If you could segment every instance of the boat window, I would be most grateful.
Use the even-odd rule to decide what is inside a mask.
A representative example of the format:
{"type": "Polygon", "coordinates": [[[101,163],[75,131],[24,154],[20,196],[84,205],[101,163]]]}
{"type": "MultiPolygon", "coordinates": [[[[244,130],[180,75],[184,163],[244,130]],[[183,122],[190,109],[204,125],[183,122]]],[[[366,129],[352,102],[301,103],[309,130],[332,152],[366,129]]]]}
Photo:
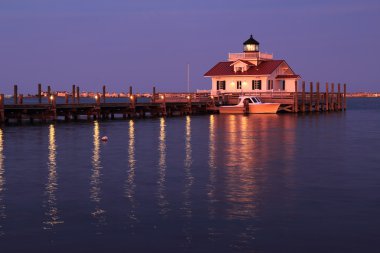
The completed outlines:
{"type": "Polygon", "coordinates": [[[251,97],[251,100],[254,102],[252,103],[257,103],[257,101],[255,97],[251,97]]]}
{"type": "Polygon", "coordinates": [[[248,103],[252,103],[252,102],[249,98],[245,98],[247,99],[244,99],[244,104],[247,100],[248,103]]]}
{"type": "Polygon", "coordinates": [[[262,103],[261,99],[257,97],[258,98],[256,98],[258,103],[262,103]]]}

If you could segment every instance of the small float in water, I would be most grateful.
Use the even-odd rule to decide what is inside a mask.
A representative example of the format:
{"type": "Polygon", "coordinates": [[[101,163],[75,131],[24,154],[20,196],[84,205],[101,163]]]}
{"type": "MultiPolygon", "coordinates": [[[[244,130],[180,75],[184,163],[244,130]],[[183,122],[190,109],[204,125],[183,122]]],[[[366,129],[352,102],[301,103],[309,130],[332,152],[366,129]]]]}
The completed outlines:
{"type": "Polygon", "coordinates": [[[229,106],[220,106],[218,111],[222,114],[232,113],[239,114],[247,113],[254,114],[266,114],[264,113],[272,114],[277,113],[280,103],[266,103],[262,102],[260,98],[255,96],[240,96],[238,100],[238,104],[237,105],[229,106]]]}
{"type": "Polygon", "coordinates": [[[101,141],[105,141],[104,142],[108,141],[108,137],[107,136],[103,136],[102,138],[101,136],[101,141]]]}

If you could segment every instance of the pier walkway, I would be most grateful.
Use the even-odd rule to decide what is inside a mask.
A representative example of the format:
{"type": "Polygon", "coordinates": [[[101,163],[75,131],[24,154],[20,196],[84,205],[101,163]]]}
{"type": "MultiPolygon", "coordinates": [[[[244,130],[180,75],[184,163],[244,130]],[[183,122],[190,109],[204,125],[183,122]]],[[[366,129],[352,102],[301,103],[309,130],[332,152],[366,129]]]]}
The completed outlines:
{"type": "Polygon", "coordinates": [[[346,84],[343,85],[343,91],[341,91],[341,84],[337,84],[337,91],[334,90],[334,84],[330,84],[326,83],[326,89],[324,92],[320,91],[320,86],[317,82],[314,92],[312,82],[306,91],[306,83],[303,81],[299,92],[296,84],[296,92],[267,92],[235,93],[221,94],[217,96],[212,96],[208,93],[157,93],[154,87],[152,93],[148,97],[132,93],[132,87],[123,102],[118,102],[117,99],[111,99],[106,97],[106,87],[103,86],[103,93],[96,93],[91,97],[84,98],[80,94],[78,87],[73,86],[72,93],[65,93],[64,101],[58,102],[57,93],[52,92],[49,85],[45,96],[42,95],[41,85],[38,85],[38,92],[35,97],[36,103],[24,103],[24,98],[22,94],[18,94],[18,89],[17,85],[14,86],[13,103],[6,103],[4,95],[0,93],[0,123],[12,121],[21,122],[27,120],[31,122],[38,120],[42,122],[60,120],[70,121],[82,118],[89,120],[122,118],[120,119],[184,115],[197,114],[218,113],[218,106],[228,104],[236,104],[239,95],[253,95],[258,96],[265,102],[275,102],[281,104],[279,112],[306,112],[339,111],[346,110],[346,84]]]}

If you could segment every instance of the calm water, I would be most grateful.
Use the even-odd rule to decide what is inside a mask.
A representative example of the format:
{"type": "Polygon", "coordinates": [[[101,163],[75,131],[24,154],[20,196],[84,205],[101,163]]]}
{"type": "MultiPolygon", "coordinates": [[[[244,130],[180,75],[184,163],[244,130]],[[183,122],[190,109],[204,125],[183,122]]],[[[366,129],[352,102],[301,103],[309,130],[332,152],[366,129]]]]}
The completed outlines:
{"type": "Polygon", "coordinates": [[[0,252],[239,252],[380,252],[380,99],[357,99],[348,101],[350,110],[345,113],[258,115],[215,115],[122,121],[82,123],[62,123],[47,125],[0,127],[0,252]],[[100,137],[109,136],[108,143],[101,142],[100,137]]]}

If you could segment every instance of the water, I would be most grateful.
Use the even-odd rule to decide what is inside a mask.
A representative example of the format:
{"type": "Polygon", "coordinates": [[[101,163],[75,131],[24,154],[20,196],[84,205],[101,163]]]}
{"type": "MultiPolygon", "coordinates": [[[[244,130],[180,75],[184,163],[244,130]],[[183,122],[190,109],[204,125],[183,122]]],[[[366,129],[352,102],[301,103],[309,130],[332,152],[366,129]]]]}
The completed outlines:
{"type": "Polygon", "coordinates": [[[258,115],[215,115],[84,123],[58,123],[54,125],[14,126],[0,128],[0,252],[259,252],[378,252],[380,231],[380,99],[349,99],[349,111],[342,113],[258,115]],[[105,143],[99,140],[103,136],[109,136],[109,141],[105,143]]]}

